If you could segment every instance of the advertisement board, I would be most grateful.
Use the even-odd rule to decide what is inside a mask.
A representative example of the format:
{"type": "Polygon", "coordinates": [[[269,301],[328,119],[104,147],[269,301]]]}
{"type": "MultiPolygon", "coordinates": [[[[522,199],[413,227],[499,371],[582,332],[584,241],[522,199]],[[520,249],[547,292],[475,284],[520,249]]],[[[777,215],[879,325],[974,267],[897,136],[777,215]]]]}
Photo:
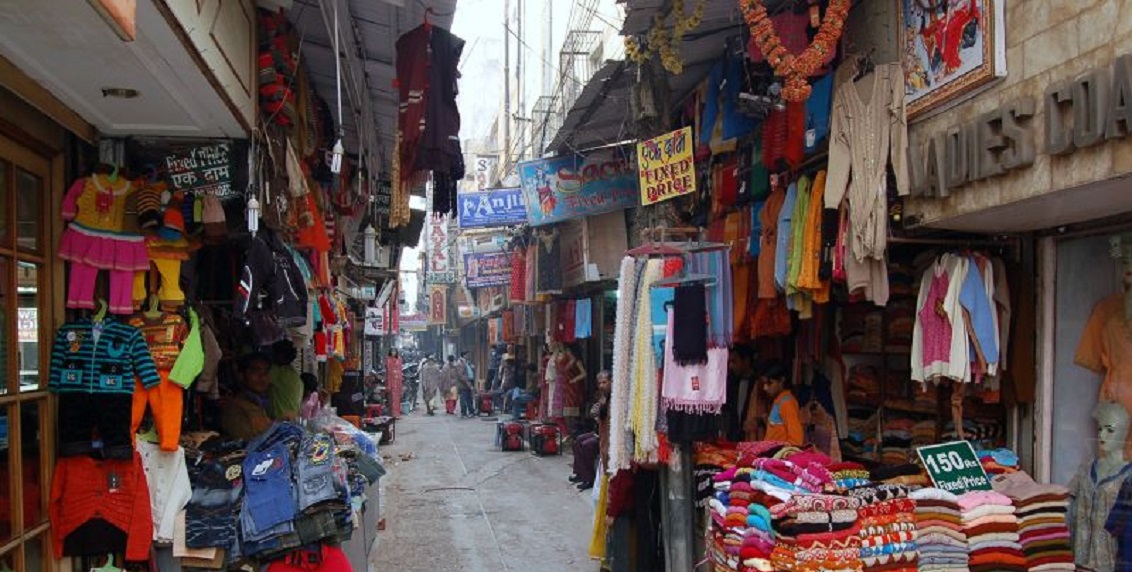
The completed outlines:
{"type": "Polygon", "coordinates": [[[506,286],[510,284],[511,272],[511,263],[509,254],[504,252],[499,253],[479,254],[465,254],[464,259],[466,283],[469,288],[480,288],[496,286],[506,286]]]}
{"type": "Polygon", "coordinates": [[[540,159],[521,163],[517,166],[522,186],[522,192],[530,226],[540,226],[593,214],[599,214],[632,207],[638,203],[638,178],[636,170],[627,159],[611,158],[603,160],[586,158],[579,155],[567,155],[546,159],[540,159]]]}

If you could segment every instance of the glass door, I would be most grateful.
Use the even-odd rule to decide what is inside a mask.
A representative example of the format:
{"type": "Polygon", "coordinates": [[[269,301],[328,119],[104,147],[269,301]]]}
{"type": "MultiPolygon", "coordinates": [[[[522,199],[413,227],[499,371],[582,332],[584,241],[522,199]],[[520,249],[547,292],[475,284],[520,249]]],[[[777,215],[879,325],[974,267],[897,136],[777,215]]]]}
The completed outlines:
{"type": "Polygon", "coordinates": [[[32,572],[52,569],[47,508],[54,439],[50,405],[46,386],[50,331],[48,265],[52,263],[46,248],[50,220],[50,161],[0,135],[0,568],[32,572]]]}

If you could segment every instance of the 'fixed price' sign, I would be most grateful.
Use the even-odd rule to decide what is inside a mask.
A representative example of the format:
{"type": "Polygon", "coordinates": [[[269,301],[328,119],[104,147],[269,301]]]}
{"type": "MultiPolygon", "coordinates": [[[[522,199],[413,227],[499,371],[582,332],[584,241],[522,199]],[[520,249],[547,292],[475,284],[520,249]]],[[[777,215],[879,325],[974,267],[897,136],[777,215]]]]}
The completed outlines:
{"type": "Polygon", "coordinates": [[[993,490],[990,481],[971,444],[966,441],[955,441],[942,444],[918,447],[916,451],[936,487],[955,494],[978,490],[993,490]]]}

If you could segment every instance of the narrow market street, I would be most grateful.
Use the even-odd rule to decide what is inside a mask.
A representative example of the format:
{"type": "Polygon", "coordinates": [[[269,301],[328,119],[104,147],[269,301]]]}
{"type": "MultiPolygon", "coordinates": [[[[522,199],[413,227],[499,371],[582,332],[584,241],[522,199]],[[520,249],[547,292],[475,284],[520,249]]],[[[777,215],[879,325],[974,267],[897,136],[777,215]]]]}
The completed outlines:
{"type": "Polygon", "coordinates": [[[498,572],[536,570],[540,572],[595,571],[598,565],[587,557],[592,511],[591,490],[579,493],[569,481],[571,456],[537,457],[528,452],[502,452],[494,446],[495,422],[444,415],[426,417],[420,409],[398,422],[395,442],[380,449],[390,474],[382,480],[384,530],[380,532],[374,564],[376,570],[408,572],[498,572]]]}

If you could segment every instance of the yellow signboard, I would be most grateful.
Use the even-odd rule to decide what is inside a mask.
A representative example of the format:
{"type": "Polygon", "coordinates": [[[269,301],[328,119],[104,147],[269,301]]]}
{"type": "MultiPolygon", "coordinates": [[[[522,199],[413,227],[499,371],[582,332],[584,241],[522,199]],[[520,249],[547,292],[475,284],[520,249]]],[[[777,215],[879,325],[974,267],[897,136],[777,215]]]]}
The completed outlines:
{"type": "Polygon", "coordinates": [[[642,205],[654,204],[675,197],[692,193],[696,191],[696,180],[691,127],[687,127],[638,143],[637,148],[638,168],[642,205]]]}

